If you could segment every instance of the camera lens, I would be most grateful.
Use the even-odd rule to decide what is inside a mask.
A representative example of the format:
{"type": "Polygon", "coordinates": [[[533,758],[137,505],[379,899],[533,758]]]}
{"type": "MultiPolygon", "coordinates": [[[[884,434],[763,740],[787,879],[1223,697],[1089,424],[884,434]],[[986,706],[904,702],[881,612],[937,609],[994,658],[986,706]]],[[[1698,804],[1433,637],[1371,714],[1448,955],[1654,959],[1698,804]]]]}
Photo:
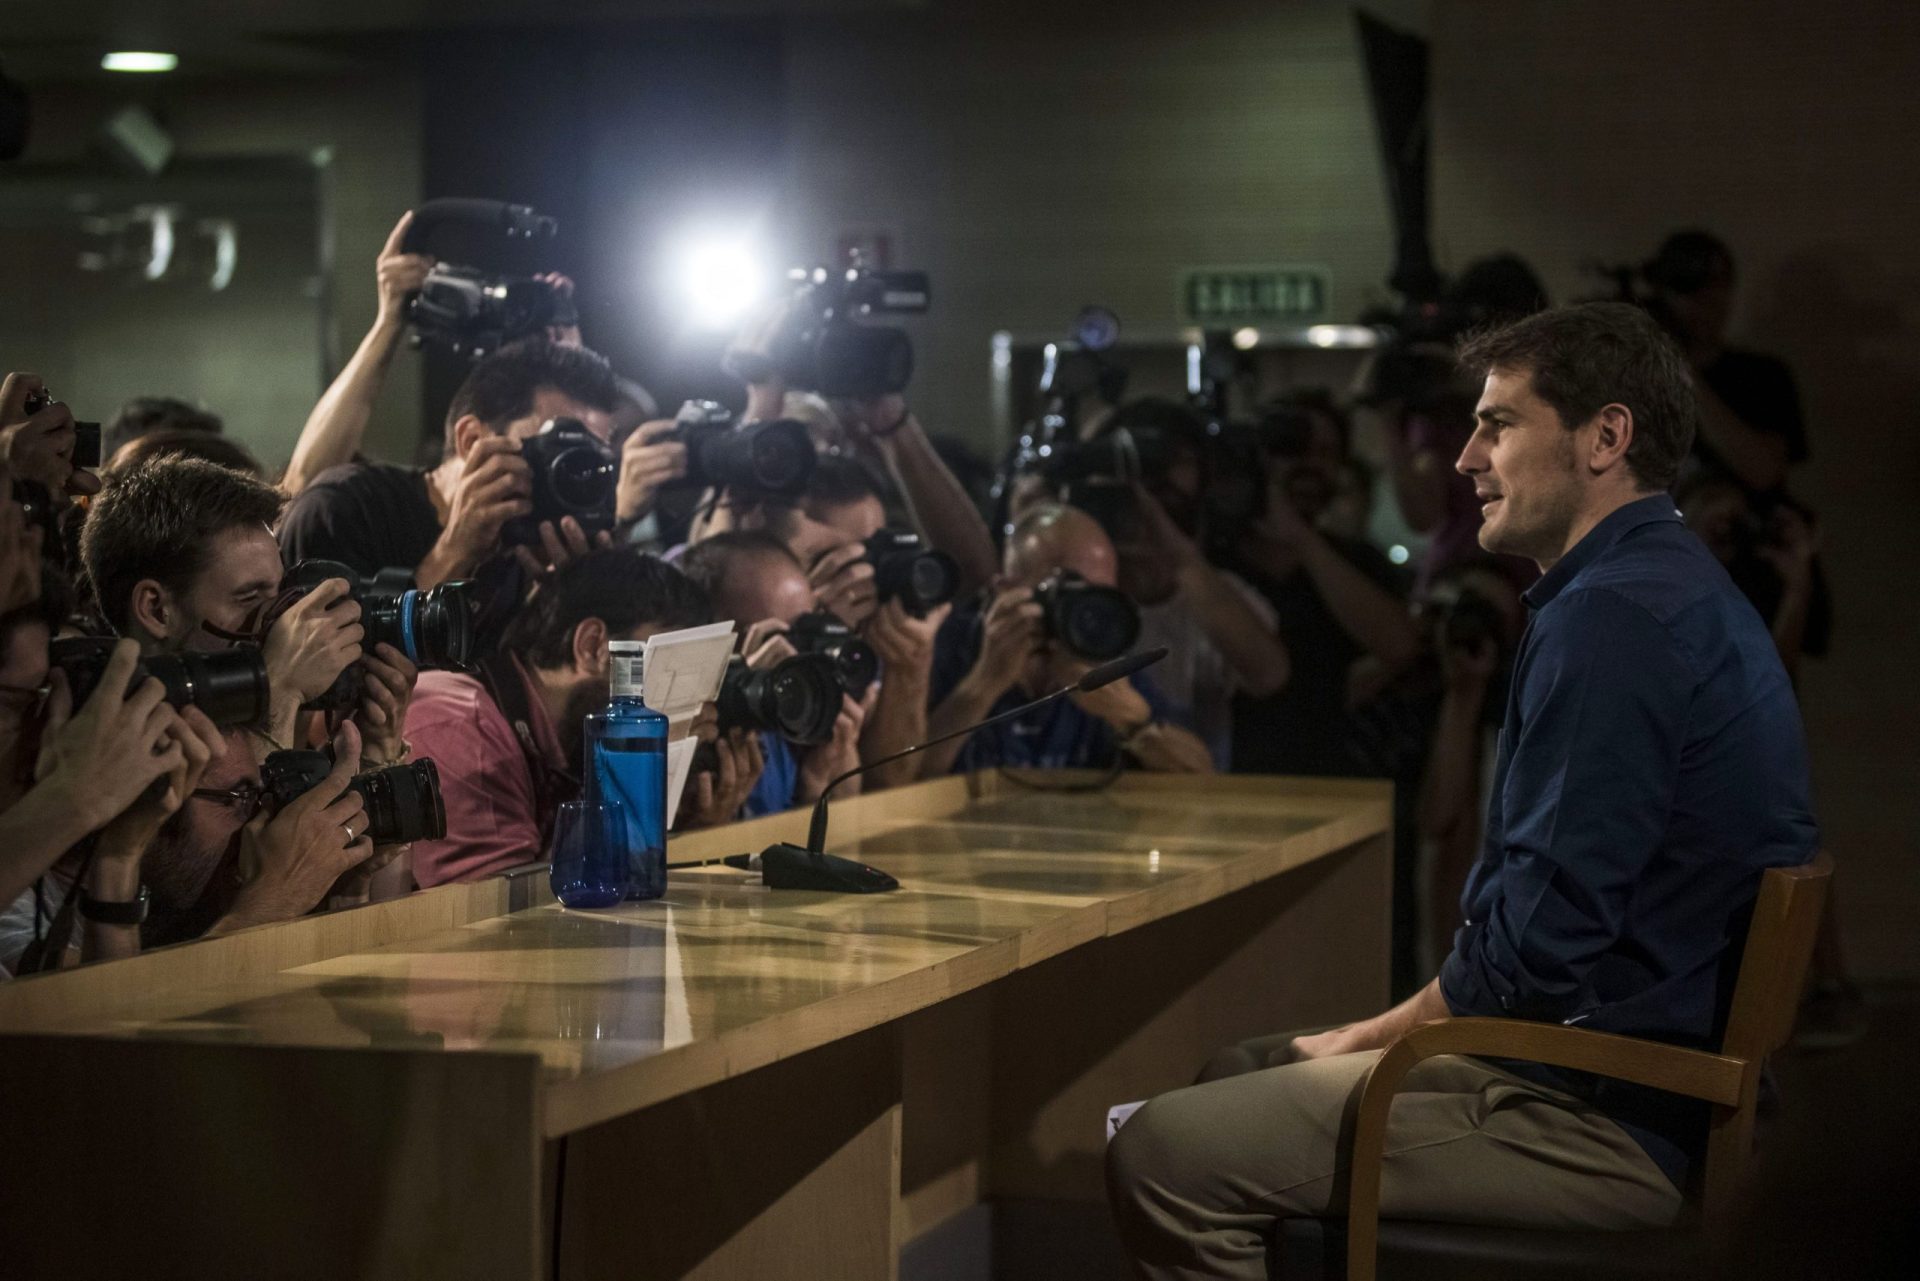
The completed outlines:
{"type": "Polygon", "coordinates": [[[161,680],[167,691],[167,699],[177,710],[196,705],[216,726],[227,727],[255,722],[265,717],[269,699],[269,682],[262,652],[250,645],[224,651],[202,654],[156,655],[143,662],[147,673],[161,680]]]}
{"type": "MultiPolygon", "coordinates": [[[[254,646],[239,646],[225,651],[144,657],[129,680],[129,693],[150,676],[161,680],[167,702],[178,710],[197,705],[216,725],[224,728],[253,722],[263,718],[268,708],[269,683],[262,653],[254,646]]],[[[74,637],[54,640],[49,647],[49,663],[66,673],[75,711],[94,693],[115,643],[111,637],[74,637]]]]}
{"type": "Polygon", "coordinates": [[[1093,585],[1076,575],[1062,575],[1037,591],[1049,632],[1079,656],[1097,662],[1111,660],[1127,652],[1137,641],[1141,625],[1138,610],[1130,598],[1116,589],[1093,585]]]}
{"type": "Polygon", "coordinates": [[[364,594],[363,599],[367,651],[382,642],[395,647],[422,670],[464,669],[472,656],[471,587],[463,582],[449,583],[424,591],[409,588],[396,594],[364,594]]]}
{"type": "Polygon", "coordinates": [[[899,597],[915,616],[923,616],[932,609],[953,599],[958,594],[959,574],[957,563],[943,552],[925,550],[918,535],[908,530],[885,528],[866,540],[867,558],[874,567],[876,591],[881,602],[899,597]]]}
{"type": "Polygon", "coordinates": [[[830,740],[841,705],[842,688],[834,660],[822,654],[805,654],[787,659],[770,669],[750,669],[738,658],[729,667],[716,704],[721,730],[737,727],[774,732],[795,745],[814,745],[830,740]]]}
{"type": "Polygon", "coordinates": [[[420,840],[444,839],[447,820],[436,765],[431,759],[383,768],[355,778],[348,788],[362,795],[368,817],[367,836],[377,845],[404,844],[420,840]]]}
{"type": "Polygon", "coordinates": [[[796,496],[803,490],[814,469],[816,454],[805,425],[789,418],[751,425],[735,430],[713,424],[691,428],[688,439],[690,478],[698,477],[697,483],[714,486],[748,488],[779,496],[796,496]]]}
{"type": "Polygon", "coordinates": [[[618,463],[599,450],[582,447],[561,451],[549,464],[548,478],[553,495],[570,515],[591,515],[611,502],[617,481],[618,463]]]}

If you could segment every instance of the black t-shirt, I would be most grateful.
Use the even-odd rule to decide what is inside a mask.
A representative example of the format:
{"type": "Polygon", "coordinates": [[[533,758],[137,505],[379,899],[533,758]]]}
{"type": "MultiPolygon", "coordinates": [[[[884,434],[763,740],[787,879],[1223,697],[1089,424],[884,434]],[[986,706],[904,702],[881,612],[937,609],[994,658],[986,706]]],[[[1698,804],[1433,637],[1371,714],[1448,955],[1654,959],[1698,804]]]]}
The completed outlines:
{"type": "MultiPolygon", "coordinates": [[[[1271,602],[1278,617],[1278,631],[1291,657],[1291,678],[1279,691],[1262,699],[1235,699],[1232,761],[1235,772],[1341,776],[1375,776],[1382,767],[1360,748],[1347,704],[1349,668],[1366,650],[1344,630],[1303,567],[1283,579],[1273,579],[1243,566],[1236,570],[1271,602]]],[[[1328,536],[1335,550],[1366,577],[1399,598],[1405,594],[1397,571],[1379,550],[1366,543],[1328,536]]]]}
{"type": "Polygon", "coordinates": [[[354,462],[325,471],[289,503],[278,533],[284,560],[289,565],[314,557],[342,562],[365,577],[394,566],[412,571],[429,554],[441,532],[441,524],[427,491],[428,478],[422,469],[375,462],[354,462]]]}
{"type": "MultiPolygon", "coordinates": [[[[1810,455],[1796,384],[1786,364],[1772,357],[1752,352],[1726,350],[1698,372],[1700,377],[1737,417],[1756,430],[1784,437],[1789,463],[1803,463],[1810,455]]],[[[1694,451],[1703,464],[1723,474],[1730,471],[1705,439],[1697,436],[1694,451]]]]}

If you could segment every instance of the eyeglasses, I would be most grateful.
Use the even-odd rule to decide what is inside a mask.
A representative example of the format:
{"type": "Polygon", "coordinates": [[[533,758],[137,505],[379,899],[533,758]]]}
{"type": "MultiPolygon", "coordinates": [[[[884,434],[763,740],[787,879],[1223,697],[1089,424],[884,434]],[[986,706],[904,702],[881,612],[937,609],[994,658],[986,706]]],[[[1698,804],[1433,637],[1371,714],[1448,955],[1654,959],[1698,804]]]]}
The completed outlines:
{"type": "Polygon", "coordinates": [[[43,683],[36,687],[28,687],[0,684],[0,709],[15,711],[24,719],[39,717],[43,712],[51,692],[51,684],[43,683]]]}

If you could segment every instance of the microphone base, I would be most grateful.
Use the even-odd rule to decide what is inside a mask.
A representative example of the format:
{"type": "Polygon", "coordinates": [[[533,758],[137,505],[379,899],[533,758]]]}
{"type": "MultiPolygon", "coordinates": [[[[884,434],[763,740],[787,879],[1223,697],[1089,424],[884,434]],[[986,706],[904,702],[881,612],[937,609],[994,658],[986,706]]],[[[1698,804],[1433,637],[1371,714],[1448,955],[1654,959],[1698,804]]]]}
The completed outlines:
{"type": "Polygon", "coordinates": [[[900,883],[891,875],[863,863],[829,854],[814,852],[790,843],[777,843],[766,848],[761,855],[761,872],[768,888],[851,893],[879,893],[897,889],[900,883]]]}

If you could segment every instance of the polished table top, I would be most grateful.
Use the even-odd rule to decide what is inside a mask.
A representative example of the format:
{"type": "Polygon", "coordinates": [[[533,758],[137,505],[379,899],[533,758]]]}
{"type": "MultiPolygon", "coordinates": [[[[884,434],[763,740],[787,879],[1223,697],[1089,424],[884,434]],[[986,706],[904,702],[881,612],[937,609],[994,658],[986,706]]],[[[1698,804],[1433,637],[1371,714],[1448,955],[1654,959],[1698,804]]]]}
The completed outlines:
{"type": "Polygon", "coordinates": [[[1190,907],[1386,830],[1388,802],[1384,786],[1332,781],[1224,778],[1066,794],[1008,791],[970,801],[961,795],[938,817],[880,795],[836,807],[834,850],[895,873],[902,889],[872,897],[768,890],[747,874],[722,867],[672,875],[664,899],[578,913],[549,904],[314,963],[176,991],[125,990],[43,1031],[250,1044],[537,1053],[545,1068],[549,1134],[564,1132],[887,1021],[1091,940],[1190,907]]]}

